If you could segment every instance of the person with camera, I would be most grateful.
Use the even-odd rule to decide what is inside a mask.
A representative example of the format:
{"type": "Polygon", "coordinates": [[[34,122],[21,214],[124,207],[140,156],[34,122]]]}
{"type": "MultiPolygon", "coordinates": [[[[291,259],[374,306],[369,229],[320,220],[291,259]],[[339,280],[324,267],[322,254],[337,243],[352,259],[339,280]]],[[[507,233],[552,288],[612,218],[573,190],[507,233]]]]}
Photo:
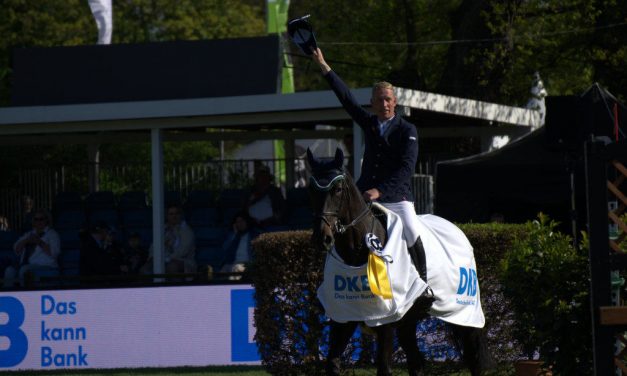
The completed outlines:
{"type": "Polygon", "coordinates": [[[14,250],[17,257],[14,265],[9,266],[5,269],[4,278],[4,286],[9,288],[14,286],[19,279],[20,285],[24,286],[29,275],[40,270],[58,269],[58,258],[61,252],[60,241],[59,235],[55,230],[51,228],[51,217],[47,210],[39,209],[33,212],[32,221],[32,229],[23,234],[14,245],[14,250]]]}

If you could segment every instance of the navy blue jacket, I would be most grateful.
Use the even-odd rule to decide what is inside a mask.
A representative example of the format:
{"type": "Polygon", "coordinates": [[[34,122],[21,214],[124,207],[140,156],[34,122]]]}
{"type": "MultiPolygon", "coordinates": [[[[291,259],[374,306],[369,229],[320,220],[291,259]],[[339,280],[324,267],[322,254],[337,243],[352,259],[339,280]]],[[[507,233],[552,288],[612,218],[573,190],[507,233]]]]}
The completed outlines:
{"type": "Polygon", "coordinates": [[[356,184],[362,192],[374,188],[378,189],[381,195],[378,201],[390,203],[404,201],[415,201],[411,191],[411,178],[414,173],[418,155],[418,141],[416,127],[402,118],[397,114],[392,121],[383,135],[379,135],[379,127],[377,116],[367,111],[360,106],[352,93],[338,75],[331,71],[324,75],[331,87],[345,109],[351,117],[361,128],[365,135],[365,148],[361,174],[356,184]]]}

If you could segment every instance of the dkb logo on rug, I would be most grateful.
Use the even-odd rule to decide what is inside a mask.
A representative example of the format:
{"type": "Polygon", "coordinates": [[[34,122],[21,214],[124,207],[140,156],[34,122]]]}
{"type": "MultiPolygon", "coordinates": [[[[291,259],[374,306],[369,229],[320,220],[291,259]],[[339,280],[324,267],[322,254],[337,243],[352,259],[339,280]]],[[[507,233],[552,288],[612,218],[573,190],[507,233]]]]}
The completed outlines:
{"type": "Polygon", "coordinates": [[[477,275],[475,270],[471,268],[460,267],[459,270],[460,271],[459,284],[457,292],[458,295],[466,294],[466,295],[471,297],[476,296],[478,283],[477,280],[477,275]]]}

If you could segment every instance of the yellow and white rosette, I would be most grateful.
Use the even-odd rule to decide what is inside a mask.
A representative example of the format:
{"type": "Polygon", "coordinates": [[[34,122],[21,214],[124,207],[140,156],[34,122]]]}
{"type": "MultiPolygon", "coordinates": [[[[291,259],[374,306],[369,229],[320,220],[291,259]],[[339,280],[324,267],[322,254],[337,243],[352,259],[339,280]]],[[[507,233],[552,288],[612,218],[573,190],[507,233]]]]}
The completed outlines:
{"type": "Polygon", "coordinates": [[[393,299],[392,288],[388,272],[388,264],[393,262],[392,258],[388,255],[384,255],[382,251],[383,249],[380,239],[374,233],[368,233],[365,237],[366,244],[370,251],[368,258],[367,273],[368,281],[371,292],[376,295],[380,296],[384,299],[393,299]]]}

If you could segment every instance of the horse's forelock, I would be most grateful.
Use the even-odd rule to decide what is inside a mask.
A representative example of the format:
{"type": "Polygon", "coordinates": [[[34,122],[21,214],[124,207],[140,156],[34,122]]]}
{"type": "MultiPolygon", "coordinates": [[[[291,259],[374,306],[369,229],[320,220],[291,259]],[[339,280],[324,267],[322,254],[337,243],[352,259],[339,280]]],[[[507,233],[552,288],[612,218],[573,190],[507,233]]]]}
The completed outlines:
{"type": "Polygon", "coordinates": [[[328,161],[324,161],[314,156],[310,148],[307,148],[307,159],[313,174],[322,174],[327,171],[334,170],[343,170],[344,154],[340,148],[336,148],[336,152],[333,160],[328,161]]]}

